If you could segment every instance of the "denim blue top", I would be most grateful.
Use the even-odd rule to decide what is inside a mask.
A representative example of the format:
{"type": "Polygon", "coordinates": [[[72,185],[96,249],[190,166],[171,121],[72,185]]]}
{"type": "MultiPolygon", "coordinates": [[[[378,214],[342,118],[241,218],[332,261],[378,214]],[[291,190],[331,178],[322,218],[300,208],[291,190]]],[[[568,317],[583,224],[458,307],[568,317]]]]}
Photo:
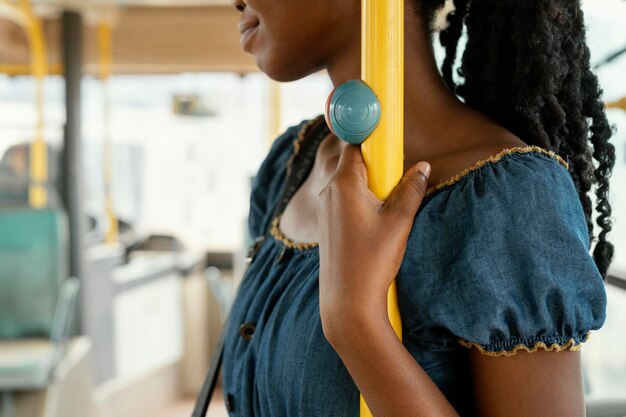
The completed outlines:
{"type": "MultiPolygon", "coordinates": [[[[468,348],[476,348],[486,355],[512,355],[518,351],[578,349],[590,331],[600,328],[605,318],[606,299],[602,279],[589,253],[589,237],[583,210],[565,163],[556,155],[539,147],[510,148],[429,190],[415,219],[397,281],[398,299],[403,325],[403,344],[433,380],[461,416],[474,416],[468,348]]],[[[297,157],[305,141],[305,131],[317,121],[321,126],[317,137],[325,137],[329,130],[319,119],[290,128],[276,140],[253,182],[249,223],[251,237],[267,237],[260,242],[242,282],[227,324],[223,369],[223,388],[231,417],[359,416],[359,392],[339,357],[325,339],[320,322],[318,284],[319,259],[317,245],[292,242],[279,232],[280,213],[299,185],[287,185],[289,175],[296,172],[297,157]]],[[[306,152],[314,157],[317,144],[306,152]]],[[[309,174],[306,169],[301,174],[301,180],[309,174]]]]}

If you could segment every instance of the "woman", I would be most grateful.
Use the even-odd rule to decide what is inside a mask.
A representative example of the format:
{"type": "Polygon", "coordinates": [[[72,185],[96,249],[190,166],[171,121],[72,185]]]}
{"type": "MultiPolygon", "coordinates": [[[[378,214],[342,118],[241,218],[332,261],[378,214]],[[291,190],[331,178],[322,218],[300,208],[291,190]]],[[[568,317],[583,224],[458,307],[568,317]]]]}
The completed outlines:
{"type": "MultiPolygon", "coordinates": [[[[441,77],[431,47],[434,16],[445,0],[406,0],[405,176],[386,203],[377,200],[367,188],[367,175],[358,148],[337,140],[320,117],[291,128],[277,139],[255,179],[251,199],[250,232],[257,240],[249,267],[232,310],[226,334],[223,382],[228,409],[232,416],[357,416],[359,390],[375,416],[584,416],[584,407],[579,348],[591,330],[599,329],[605,318],[605,296],[602,281],[614,252],[606,237],[611,228],[608,181],[615,158],[597,79],[591,72],[580,3],[572,0],[457,0],[440,39],[447,52],[441,77]],[[386,317],[386,289],[396,277],[404,340],[397,340],[386,317]],[[459,72],[463,82],[456,86],[451,73],[463,24],[467,27],[468,41],[459,72]],[[596,186],[599,235],[595,238],[589,192],[596,186]],[[593,259],[588,253],[593,240],[593,259]]],[[[241,47],[254,56],[260,69],[276,81],[291,81],[325,68],[335,86],[360,76],[360,0],[232,0],[240,14],[241,47]]]]}

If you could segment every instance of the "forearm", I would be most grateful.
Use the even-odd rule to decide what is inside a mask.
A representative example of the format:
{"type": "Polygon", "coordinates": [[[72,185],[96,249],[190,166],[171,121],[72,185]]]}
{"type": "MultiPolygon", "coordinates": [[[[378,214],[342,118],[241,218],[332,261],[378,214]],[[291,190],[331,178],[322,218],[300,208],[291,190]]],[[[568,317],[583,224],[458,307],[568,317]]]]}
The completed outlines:
{"type": "Polygon", "coordinates": [[[334,320],[330,329],[325,329],[329,341],[341,358],[367,403],[374,417],[398,417],[407,416],[413,417],[426,416],[430,417],[458,415],[439,389],[401,343],[392,328],[385,314],[377,314],[373,312],[365,314],[341,311],[341,320],[334,320]]]}

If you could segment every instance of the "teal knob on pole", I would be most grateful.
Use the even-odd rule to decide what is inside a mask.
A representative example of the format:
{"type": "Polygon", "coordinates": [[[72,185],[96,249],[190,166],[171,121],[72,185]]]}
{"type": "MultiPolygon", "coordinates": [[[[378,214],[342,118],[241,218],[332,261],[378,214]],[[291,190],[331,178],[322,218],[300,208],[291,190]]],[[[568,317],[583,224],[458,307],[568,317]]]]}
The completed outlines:
{"type": "Polygon", "coordinates": [[[336,87],[330,94],[326,103],[325,115],[327,123],[333,133],[339,138],[348,143],[358,145],[362,143],[375,129],[380,119],[380,114],[381,110],[380,103],[376,95],[368,85],[360,80],[351,80],[336,87]]]}

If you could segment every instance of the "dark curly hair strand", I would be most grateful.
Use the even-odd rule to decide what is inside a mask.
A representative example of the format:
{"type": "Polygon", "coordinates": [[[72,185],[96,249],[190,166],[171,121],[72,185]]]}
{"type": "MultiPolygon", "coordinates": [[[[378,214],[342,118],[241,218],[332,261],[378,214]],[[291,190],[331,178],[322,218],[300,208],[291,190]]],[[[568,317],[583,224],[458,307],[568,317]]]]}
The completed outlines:
{"type": "MultiPolygon", "coordinates": [[[[579,0],[453,0],[456,9],[447,16],[448,25],[440,34],[440,41],[446,52],[441,71],[446,83],[465,103],[492,118],[528,143],[548,149],[568,160],[570,173],[576,186],[586,219],[591,243],[595,242],[593,258],[604,279],[613,257],[614,247],[606,238],[612,228],[611,207],[609,200],[609,181],[615,161],[615,149],[609,140],[614,132],[607,119],[598,79],[591,69],[583,14],[579,0]],[[467,42],[457,73],[462,82],[455,83],[453,73],[459,42],[465,26],[467,33],[467,42]],[[597,221],[600,231],[599,236],[594,236],[593,209],[590,193],[595,186],[597,221]]],[[[445,0],[416,0],[416,10],[432,22],[437,11],[444,6],[445,0]]]]}

